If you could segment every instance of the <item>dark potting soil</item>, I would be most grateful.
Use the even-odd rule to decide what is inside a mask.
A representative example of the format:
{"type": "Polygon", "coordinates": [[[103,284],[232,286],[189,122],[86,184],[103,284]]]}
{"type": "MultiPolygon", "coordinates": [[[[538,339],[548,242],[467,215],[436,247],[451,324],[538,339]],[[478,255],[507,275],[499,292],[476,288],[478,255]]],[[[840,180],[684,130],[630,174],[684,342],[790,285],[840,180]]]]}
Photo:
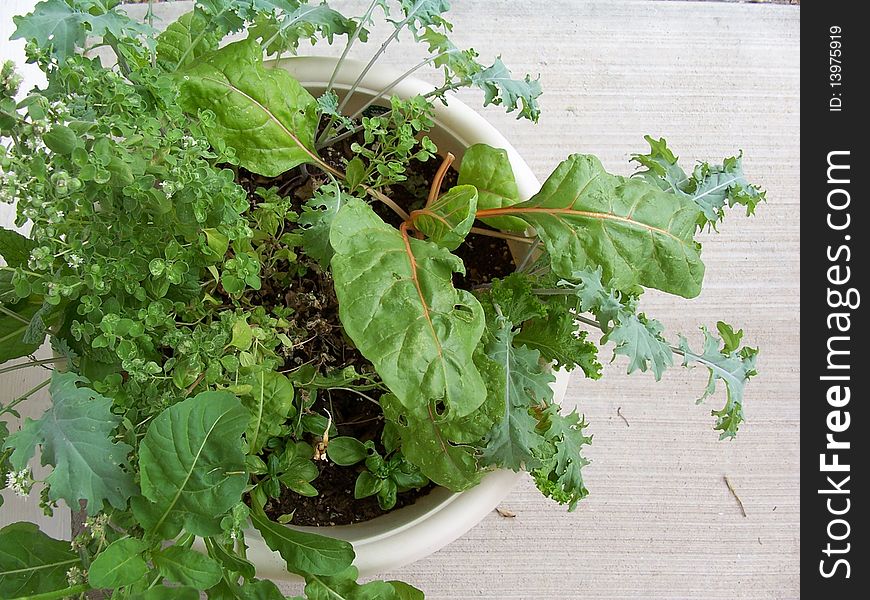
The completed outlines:
{"type": "MultiPolygon", "coordinates": [[[[289,285],[270,280],[269,273],[262,273],[263,284],[255,299],[262,306],[288,306],[293,308],[292,323],[306,337],[287,358],[286,370],[308,363],[330,370],[353,366],[361,373],[374,372],[374,368],[351,344],[343,334],[338,315],[338,304],[330,274],[311,261],[306,263],[307,272],[292,279],[289,285]]],[[[341,525],[366,521],[384,514],[375,496],[357,500],[353,495],[356,479],[364,467],[363,463],[348,467],[339,466],[329,461],[315,461],[321,474],[310,483],[320,492],[316,497],[304,497],[284,487],[279,499],[271,499],[265,507],[267,515],[274,520],[283,515],[292,514],[292,524],[322,526],[341,525]]],[[[312,409],[321,414],[328,409],[340,436],[353,436],[362,441],[373,440],[381,453],[380,439],[384,424],[384,416],[378,404],[353,392],[332,389],[320,393],[312,409]]],[[[466,276],[454,276],[454,285],[464,289],[470,289],[513,272],[514,264],[507,243],[501,239],[471,233],[455,252],[466,265],[466,276]]],[[[277,186],[281,195],[293,199],[294,209],[299,212],[314,190],[328,180],[315,169],[300,166],[274,178],[266,178],[238,168],[237,180],[248,192],[253,206],[262,200],[254,193],[255,188],[277,186]]],[[[441,162],[440,157],[425,162],[413,161],[405,181],[383,189],[384,193],[408,212],[423,206],[432,180],[441,162]]],[[[341,169],[343,160],[352,158],[351,143],[356,140],[349,139],[325,150],[322,154],[326,161],[341,169]]],[[[431,483],[423,488],[397,494],[396,508],[406,507],[435,488],[431,483]]],[[[402,220],[386,205],[375,201],[371,206],[385,221],[398,227],[402,220]]],[[[456,184],[458,174],[451,168],[445,175],[441,190],[446,190],[456,184]]],[[[378,391],[363,392],[373,400],[378,400],[378,391]]],[[[305,440],[313,445],[321,439],[317,435],[305,440]]]]}

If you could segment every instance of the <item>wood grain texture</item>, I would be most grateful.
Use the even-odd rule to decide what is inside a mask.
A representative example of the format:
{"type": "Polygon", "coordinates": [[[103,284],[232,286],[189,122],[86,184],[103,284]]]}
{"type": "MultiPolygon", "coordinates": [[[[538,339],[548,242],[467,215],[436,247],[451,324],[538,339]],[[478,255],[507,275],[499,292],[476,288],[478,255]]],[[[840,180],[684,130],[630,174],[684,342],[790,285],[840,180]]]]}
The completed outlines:
{"type": "MultiPolygon", "coordinates": [[[[749,343],[762,347],[758,376],[746,390],[747,422],[734,442],[717,442],[709,411],[722,405],[720,396],[699,407],[694,402],[706,380],[701,370],[672,370],[657,384],[650,375],[626,376],[622,359],[607,367],[603,381],[573,380],[567,402],[586,413],[594,439],[586,474],[591,494],[572,515],[542,498],[528,481],[503,502],[516,518],[493,514],[455,543],[424,560],[387,575],[419,585],[432,600],[464,599],[637,598],[759,599],[799,597],[799,245],[799,8],[789,6],[660,2],[462,0],[454,2],[455,42],[473,47],[486,59],[498,54],[516,72],[541,73],[543,114],[537,126],[517,121],[494,107],[479,110],[507,135],[542,181],[569,152],[595,152],[610,171],[628,175],[630,154],[645,150],[644,133],[665,136],[684,161],[720,158],[744,149],[746,173],[768,190],[768,201],[753,219],[731,214],[718,234],[705,235],[705,291],[693,302],[650,292],[643,309],[663,322],[671,333],[683,332],[698,342],[697,326],[722,318],[746,330],[749,343]],[[727,475],[746,508],[745,518],[722,478],[727,475]],[[616,414],[619,407],[630,427],[616,414]]],[[[407,68],[420,53],[408,40],[387,52],[383,64],[407,68]]],[[[382,28],[372,33],[372,43],[353,54],[366,59],[385,34],[382,28]]],[[[364,2],[357,0],[336,3],[348,13],[361,12],[364,2]]],[[[478,93],[465,91],[459,96],[475,108],[481,105],[478,93]]],[[[2,379],[4,391],[25,386],[20,377],[2,379]]],[[[183,11],[186,2],[158,6],[161,11],[183,11]]],[[[314,53],[335,54],[341,50],[317,46],[314,53]]]]}

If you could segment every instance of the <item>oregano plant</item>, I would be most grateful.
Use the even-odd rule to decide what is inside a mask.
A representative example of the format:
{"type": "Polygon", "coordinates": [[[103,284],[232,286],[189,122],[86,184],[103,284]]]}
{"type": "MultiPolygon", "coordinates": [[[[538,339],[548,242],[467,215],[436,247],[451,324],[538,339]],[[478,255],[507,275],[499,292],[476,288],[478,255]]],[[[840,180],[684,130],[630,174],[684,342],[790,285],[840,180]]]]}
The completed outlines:
{"type": "Polygon", "coordinates": [[[586,495],[584,447],[592,441],[582,414],[562,409],[551,385],[558,367],[595,380],[601,376],[600,350],[657,379],[674,364],[707,368],[710,378],[698,401],[719,397],[712,426],[722,440],[735,437],[743,420],[744,387],[755,372],[756,349],[743,344],[743,331],[722,322],[701,324],[701,340],[666,334],[661,323],[639,310],[645,288],[693,299],[705,278],[698,232],[717,229],[730,208],[752,214],[765,193],[745,179],[740,155],[684,170],[664,139],[646,138],[651,150],[634,156],[639,170],[629,177],[608,173],[595,155],[573,154],[557,165],[532,197],[522,198],[506,151],[478,143],[457,159],[432,142],[434,106],[460,87],[478,88],[484,105],[497,105],[520,118],[537,121],[541,86],[531,75],[513,76],[499,57],[487,60],[452,43],[448,0],[372,0],[361,16],[346,16],[325,2],[298,0],[197,0],[192,11],[156,30],[151,6],[144,23],[130,18],[115,0],[41,0],[31,14],[15,17],[14,39],[25,39],[27,56],[46,75],[47,85],[27,90],[9,61],[0,70],[0,199],[16,205],[16,224],[30,233],[0,229],[0,363],[0,375],[25,368],[54,367],[31,391],[0,401],[0,484],[23,496],[35,495],[45,511],[81,508],[86,527],[70,542],[53,539],[28,522],[0,529],[0,597],[65,598],[103,589],[114,598],[284,599],[275,582],[261,579],[246,553],[246,535],[254,529],[304,583],[305,598],[419,600],[424,592],[396,580],[358,583],[352,544],[286,526],[305,522],[310,501],[331,498],[330,477],[344,477],[354,498],[347,522],[395,509],[439,486],[457,492],[469,489],[495,468],[528,471],[543,494],[573,510],[586,495]],[[307,89],[272,59],[297,54],[310,43],[344,46],[323,90],[307,89]],[[421,44],[428,54],[377,93],[364,96],[359,89],[379,58],[401,36],[421,44]],[[377,21],[389,30],[352,86],[335,85],[343,61],[366,44],[377,21]],[[404,98],[391,93],[403,80],[422,68],[437,68],[444,79],[428,93],[404,98]],[[21,420],[17,407],[46,387],[51,403],[41,418],[21,420]],[[510,241],[518,258],[505,272],[485,263],[507,254],[510,241]],[[487,257],[474,252],[483,239],[502,250],[487,257]],[[37,461],[49,469],[38,481],[32,469],[37,461]],[[50,358],[32,356],[48,342],[50,358]]]}

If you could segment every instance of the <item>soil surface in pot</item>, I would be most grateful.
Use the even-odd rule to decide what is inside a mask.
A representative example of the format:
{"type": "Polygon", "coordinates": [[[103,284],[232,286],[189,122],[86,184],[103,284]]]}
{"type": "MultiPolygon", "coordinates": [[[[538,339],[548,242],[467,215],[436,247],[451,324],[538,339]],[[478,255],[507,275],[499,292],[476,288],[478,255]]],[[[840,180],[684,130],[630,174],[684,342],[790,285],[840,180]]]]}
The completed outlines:
{"type": "MultiPolygon", "coordinates": [[[[257,301],[263,306],[289,306],[294,309],[294,320],[313,336],[294,351],[284,368],[291,369],[307,362],[330,370],[354,366],[359,373],[374,372],[374,368],[344,337],[338,315],[338,304],[330,275],[311,260],[307,272],[294,278],[291,284],[272,285],[266,273],[257,301]]],[[[354,498],[354,485],[359,474],[365,467],[362,463],[345,468],[329,461],[315,461],[320,473],[311,483],[320,493],[314,497],[304,497],[284,487],[280,498],[270,500],[264,509],[272,520],[291,513],[293,525],[312,526],[342,525],[366,521],[384,514],[374,496],[358,500],[354,498]]],[[[328,409],[340,436],[352,436],[362,441],[373,440],[381,453],[385,454],[380,442],[385,419],[379,405],[353,392],[333,389],[319,395],[312,409],[321,414],[328,409]]],[[[455,276],[456,287],[470,289],[514,271],[514,263],[507,243],[503,239],[471,234],[455,253],[466,263],[466,277],[455,276]]],[[[301,213],[303,204],[316,188],[328,181],[316,169],[299,166],[275,178],[266,178],[238,168],[237,180],[248,192],[252,206],[262,201],[253,191],[258,187],[277,187],[281,195],[294,198],[294,209],[301,213]]],[[[407,212],[422,206],[441,160],[437,158],[424,162],[414,161],[409,168],[407,181],[385,188],[384,192],[407,212]]],[[[349,145],[355,140],[349,139],[323,151],[324,158],[338,168],[343,168],[343,160],[354,157],[349,145]]],[[[398,494],[394,510],[413,503],[433,489],[434,483],[425,487],[398,494]]],[[[375,202],[372,207],[386,221],[398,228],[402,220],[384,204],[375,202]]],[[[441,190],[446,190],[456,183],[458,173],[450,168],[444,179],[441,190]]],[[[321,439],[317,435],[305,440],[313,445],[321,439]]],[[[376,392],[366,392],[374,400],[379,399],[376,392]]]]}

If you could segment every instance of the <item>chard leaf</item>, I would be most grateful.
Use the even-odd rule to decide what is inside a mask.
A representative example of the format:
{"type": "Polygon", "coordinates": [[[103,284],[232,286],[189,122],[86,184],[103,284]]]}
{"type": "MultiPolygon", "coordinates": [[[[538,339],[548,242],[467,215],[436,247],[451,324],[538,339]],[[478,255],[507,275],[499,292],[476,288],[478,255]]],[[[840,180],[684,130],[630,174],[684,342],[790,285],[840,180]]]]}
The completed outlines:
{"type": "Polygon", "coordinates": [[[698,221],[698,228],[708,226],[715,230],[724,217],[724,207],[745,206],[747,216],[754,214],[756,206],[765,199],[765,193],[759,187],[748,182],[742,168],[742,154],[735,157],[725,158],[721,165],[712,165],[705,162],[697,165],[690,176],[679,166],[678,159],[668,147],[665,138],[656,140],[650,136],[645,136],[646,141],[650,144],[650,152],[644,155],[639,153],[631,158],[646,169],[635,174],[666,191],[692,199],[701,210],[698,221]]]}
{"type": "Polygon", "coordinates": [[[201,56],[215,50],[224,34],[221,30],[209,28],[210,19],[205,12],[198,8],[182,15],[168,26],[156,39],[157,60],[164,69],[171,71],[188,66],[201,56]]]}
{"type": "Polygon", "coordinates": [[[424,600],[424,593],[420,590],[406,583],[399,581],[392,580],[387,582],[393,587],[396,593],[396,600],[424,600]]]}
{"type": "Polygon", "coordinates": [[[323,536],[295,530],[283,525],[271,521],[261,512],[254,510],[251,514],[251,521],[255,528],[261,533],[269,548],[280,553],[290,571],[302,575],[334,575],[343,571],[350,566],[355,555],[351,544],[345,541],[323,536]]]}
{"type": "Polygon", "coordinates": [[[513,325],[503,317],[497,317],[499,325],[494,337],[485,346],[486,354],[501,366],[504,374],[505,412],[500,421],[495,424],[487,437],[482,459],[487,463],[518,471],[523,468],[530,470],[541,465],[537,455],[544,439],[536,430],[537,422],[531,413],[532,407],[549,402],[553,394],[550,384],[556,379],[548,369],[542,368],[539,362],[540,352],[523,346],[515,347],[513,325]]]}
{"type": "Polygon", "coordinates": [[[666,193],[639,179],[627,179],[608,174],[595,156],[575,154],[559,165],[536,195],[528,201],[492,211],[494,216],[512,215],[520,217],[534,226],[549,252],[552,270],[559,276],[569,278],[576,271],[601,265],[605,283],[619,291],[640,285],[687,297],[695,297],[700,291],[705,268],[699,256],[700,246],[693,238],[700,209],[690,199],[666,193]]]}
{"type": "Polygon", "coordinates": [[[443,403],[444,414],[452,418],[471,414],[486,398],[485,384],[473,363],[473,354],[483,332],[484,320],[481,305],[470,293],[453,287],[451,277],[454,272],[465,272],[461,260],[433,243],[410,238],[382,221],[365,202],[352,198],[340,210],[333,223],[329,238],[336,253],[331,262],[341,321],[346,332],[403,405],[419,419],[426,419],[432,402],[443,403]]]}
{"type": "Polygon", "coordinates": [[[112,543],[96,556],[88,569],[88,579],[90,584],[97,588],[112,588],[124,586],[137,582],[145,576],[149,569],[142,555],[148,546],[144,541],[130,537],[117,540],[112,543]]]}
{"type": "Polygon", "coordinates": [[[469,232],[474,222],[477,205],[478,193],[474,186],[468,185],[458,185],[453,187],[430,205],[412,212],[410,216],[413,227],[425,234],[432,242],[448,250],[455,250],[462,243],[469,232]]]}
{"type": "Polygon", "coordinates": [[[37,444],[42,446],[41,462],[55,467],[45,480],[50,485],[49,496],[51,500],[63,500],[71,507],[79,505],[79,500],[87,500],[87,514],[92,515],[102,511],[104,499],[117,508],[125,508],[127,500],[137,491],[132,476],[127,469],[127,456],[133,448],[126,444],[113,442],[113,432],[122,419],[111,411],[113,401],[86,387],[78,387],[77,383],[89,383],[77,374],[54,371],[51,378],[50,391],[52,405],[39,420],[27,419],[21,429],[9,436],[5,446],[15,449],[9,459],[16,470],[23,469],[34,455],[37,444]]]}
{"type": "Polygon", "coordinates": [[[200,536],[216,535],[221,532],[220,517],[238,503],[248,480],[242,448],[242,435],[250,421],[250,414],[231,393],[220,391],[207,391],[169,407],[152,421],[140,446],[141,487],[143,496],[151,503],[139,501],[134,505],[134,511],[146,530],[161,534],[167,539],[174,537],[182,525],[190,532],[200,536]]]}
{"type": "Polygon", "coordinates": [[[488,357],[481,344],[474,354],[474,364],[486,383],[487,396],[483,404],[471,414],[464,417],[452,419],[442,425],[441,430],[444,437],[454,443],[480,446],[495,424],[501,420],[505,412],[505,377],[504,370],[499,363],[488,357]]]}
{"type": "Polygon", "coordinates": [[[350,199],[335,182],[322,186],[315,191],[314,195],[304,206],[298,222],[302,229],[302,238],[304,251],[324,268],[328,267],[334,253],[329,241],[332,224],[341,207],[350,199]]]}
{"type": "Polygon", "coordinates": [[[66,572],[72,567],[81,565],[80,557],[70,549],[69,541],[56,540],[43,533],[36,524],[28,522],[16,522],[0,529],[0,598],[17,598],[51,592],[68,588],[66,572]]]}
{"type": "Polygon", "coordinates": [[[207,128],[207,136],[212,146],[229,146],[234,149],[240,165],[253,172],[269,177],[274,177],[300,164],[320,162],[314,150],[314,137],[317,124],[317,102],[302,86],[283,69],[266,69],[262,63],[262,51],[254,40],[248,39],[230,44],[201,58],[181,73],[179,102],[185,110],[194,114],[202,110],[211,110],[215,119],[207,128]]]}
{"type": "Polygon", "coordinates": [[[170,581],[193,587],[198,590],[205,590],[217,584],[221,579],[223,570],[220,564],[208,556],[191,549],[173,545],[154,554],[152,558],[154,564],[161,576],[170,581]]]}
{"type": "Polygon", "coordinates": [[[294,397],[294,390],[293,386],[287,377],[279,373],[261,370],[257,373],[251,375],[246,382],[252,387],[251,392],[242,397],[243,404],[250,412],[250,420],[246,429],[245,434],[248,447],[248,454],[256,454],[260,452],[270,436],[276,436],[280,434],[284,423],[295,414],[294,397]]]}
{"type": "Polygon", "coordinates": [[[19,357],[28,355],[38,350],[44,340],[44,334],[42,339],[33,338],[34,327],[39,327],[39,320],[44,322],[41,312],[43,308],[42,301],[34,302],[29,299],[25,299],[11,306],[2,306],[18,316],[13,316],[4,311],[0,313],[0,363],[19,357]],[[37,323],[33,324],[33,319],[37,319],[37,323]]]}
{"type": "MultiPolygon", "coordinates": [[[[520,202],[519,192],[509,159],[506,151],[483,144],[475,144],[466,149],[460,165],[458,180],[459,185],[474,185],[478,191],[478,209],[502,208],[520,202]]],[[[508,231],[523,232],[528,225],[522,220],[515,217],[495,217],[482,220],[488,225],[494,228],[508,231]]]]}
{"type": "Polygon", "coordinates": [[[383,581],[372,581],[361,585],[356,582],[358,571],[356,567],[350,566],[346,570],[332,576],[312,575],[306,575],[305,593],[308,600],[400,600],[396,590],[390,583],[383,581]]]}
{"type": "Polygon", "coordinates": [[[593,437],[584,435],[583,430],[587,425],[584,419],[575,410],[567,415],[561,414],[558,404],[550,404],[541,413],[540,429],[550,446],[549,458],[545,459],[545,466],[532,472],[536,484],[542,493],[558,502],[569,506],[569,511],[573,511],[579,501],[589,494],[582,477],[582,468],[590,462],[582,456],[583,446],[590,444],[593,437]]]}
{"type": "Polygon", "coordinates": [[[698,401],[700,403],[716,392],[716,383],[718,379],[724,382],[726,389],[726,403],[722,409],[711,411],[716,418],[715,430],[720,431],[720,440],[735,437],[740,425],[744,420],[743,409],[743,400],[745,383],[758,373],[755,368],[758,350],[750,347],[737,348],[742,337],[742,331],[735,333],[729,325],[719,321],[717,327],[728,332],[724,343],[702,326],[704,341],[703,350],[699,353],[692,351],[685,337],[680,336],[680,348],[684,354],[683,366],[687,366],[693,363],[699,364],[707,368],[710,374],[707,386],[698,401]],[[724,346],[719,349],[720,342],[724,346]]]}
{"type": "Polygon", "coordinates": [[[422,418],[416,413],[409,414],[404,412],[400,402],[392,394],[386,394],[379,398],[387,420],[393,423],[402,440],[402,453],[407,460],[418,467],[432,481],[453,491],[461,491],[471,488],[479,482],[483,474],[479,471],[474,447],[462,444],[455,444],[448,435],[450,420],[437,413],[431,403],[427,408],[422,418]]]}
{"type": "Polygon", "coordinates": [[[22,235],[16,231],[3,228],[0,228],[0,255],[8,267],[26,267],[32,250],[37,245],[36,242],[22,235]]]}
{"type": "Polygon", "coordinates": [[[496,58],[493,64],[489,67],[472,76],[472,84],[484,90],[484,106],[491,104],[504,106],[507,112],[519,111],[517,118],[525,118],[537,123],[540,113],[540,109],[536,99],[541,95],[542,91],[539,81],[531,79],[530,74],[521,79],[514,79],[509,71],[500,58],[496,58]]]}

